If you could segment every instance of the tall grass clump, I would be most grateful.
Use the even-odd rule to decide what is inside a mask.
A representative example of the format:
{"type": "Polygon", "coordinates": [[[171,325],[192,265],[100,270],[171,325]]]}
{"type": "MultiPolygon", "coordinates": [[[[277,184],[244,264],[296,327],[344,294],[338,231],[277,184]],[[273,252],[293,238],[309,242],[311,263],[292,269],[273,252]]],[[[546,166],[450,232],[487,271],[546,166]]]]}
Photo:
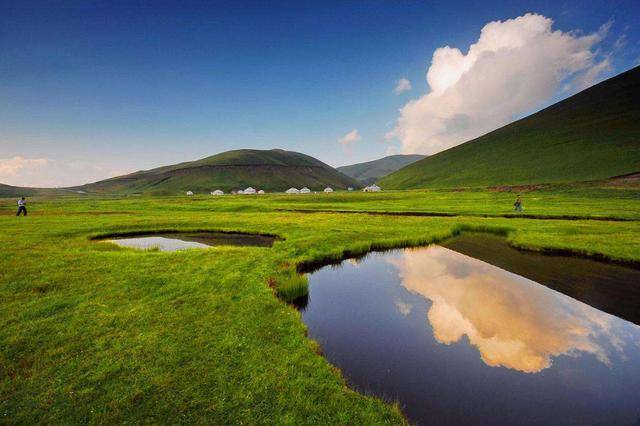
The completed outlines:
{"type": "Polygon", "coordinates": [[[301,274],[294,270],[290,270],[285,273],[279,281],[276,290],[277,296],[282,300],[289,303],[308,295],[308,280],[306,275],[301,274]]]}

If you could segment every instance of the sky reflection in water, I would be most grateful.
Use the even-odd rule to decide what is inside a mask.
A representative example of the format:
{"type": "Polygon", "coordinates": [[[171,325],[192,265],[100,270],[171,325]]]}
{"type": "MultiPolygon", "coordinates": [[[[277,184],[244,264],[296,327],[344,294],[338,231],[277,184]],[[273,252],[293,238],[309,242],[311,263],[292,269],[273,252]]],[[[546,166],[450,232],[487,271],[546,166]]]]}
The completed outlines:
{"type": "MultiPolygon", "coordinates": [[[[634,424],[640,417],[640,327],[594,308],[528,279],[441,246],[370,254],[362,260],[349,259],[337,267],[328,266],[310,274],[310,296],[302,314],[311,338],[319,342],[327,359],[341,370],[352,387],[400,403],[411,422],[442,424],[634,424]]],[[[541,268],[546,263],[563,260],[540,255],[541,268]]],[[[599,268],[595,262],[589,273],[599,268]]]]}
{"type": "MultiPolygon", "coordinates": [[[[559,355],[579,356],[583,353],[590,353],[603,363],[609,365],[611,352],[623,352],[625,344],[625,327],[613,317],[584,304],[517,275],[443,247],[435,246],[425,250],[405,250],[401,256],[389,258],[388,262],[395,266],[405,288],[432,301],[427,317],[437,341],[444,344],[456,343],[466,336],[471,344],[479,350],[482,359],[487,365],[505,367],[528,373],[535,373],[551,366],[552,358],[559,355]]],[[[400,303],[399,309],[404,314],[407,308],[400,303]]]]}
{"type": "Polygon", "coordinates": [[[156,249],[169,252],[188,249],[201,249],[223,245],[238,246],[271,247],[277,238],[267,235],[213,232],[192,232],[190,233],[171,233],[148,235],[141,235],[112,239],[108,241],[123,247],[133,248],[145,250],[156,249]]]}

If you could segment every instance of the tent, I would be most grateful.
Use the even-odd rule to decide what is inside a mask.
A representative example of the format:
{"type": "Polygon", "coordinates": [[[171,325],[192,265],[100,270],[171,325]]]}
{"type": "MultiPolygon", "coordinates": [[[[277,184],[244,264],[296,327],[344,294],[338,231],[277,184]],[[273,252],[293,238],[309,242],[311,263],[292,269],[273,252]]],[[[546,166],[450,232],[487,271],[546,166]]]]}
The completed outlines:
{"type": "Polygon", "coordinates": [[[221,190],[216,190],[211,192],[211,195],[217,195],[215,196],[224,195],[224,192],[221,190]]]}
{"type": "Polygon", "coordinates": [[[235,193],[238,194],[244,194],[244,191],[243,190],[239,190],[235,193]]]}
{"type": "Polygon", "coordinates": [[[293,187],[285,191],[288,194],[297,194],[301,192],[296,188],[293,188],[293,187]]]}
{"type": "Polygon", "coordinates": [[[303,193],[309,193],[311,192],[309,188],[305,187],[304,187],[298,192],[303,193]]]}
{"type": "Polygon", "coordinates": [[[335,191],[330,187],[328,187],[324,189],[325,194],[326,193],[331,193],[335,191]]]}
{"type": "Polygon", "coordinates": [[[188,196],[192,196],[193,194],[193,192],[191,191],[187,191],[186,194],[188,196]]]}
{"type": "Polygon", "coordinates": [[[250,187],[246,188],[243,192],[245,194],[256,194],[256,190],[254,188],[250,187]]]}
{"type": "Polygon", "coordinates": [[[363,190],[363,192],[377,192],[381,191],[381,188],[378,186],[374,184],[373,185],[365,187],[363,190]]]}
{"type": "Polygon", "coordinates": [[[260,190],[256,193],[261,195],[266,193],[265,192],[264,190],[260,190]]]}

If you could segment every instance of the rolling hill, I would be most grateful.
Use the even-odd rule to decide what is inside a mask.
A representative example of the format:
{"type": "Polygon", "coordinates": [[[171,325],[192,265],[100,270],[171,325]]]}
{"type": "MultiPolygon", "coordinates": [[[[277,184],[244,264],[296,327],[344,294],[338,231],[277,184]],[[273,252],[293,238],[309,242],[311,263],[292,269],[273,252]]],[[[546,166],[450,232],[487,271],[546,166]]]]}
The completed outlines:
{"type": "Polygon", "coordinates": [[[356,179],[366,185],[372,184],[381,178],[419,160],[425,158],[425,155],[392,155],[377,160],[339,167],[336,169],[346,175],[356,179]]]}
{"type": "Polygon", "coordinates": [[[38,196],[51,196],[66,195],[70,193],[68,190],[53,188],[42,188],[20,187],[8,185],[0,183],[0,197],[15,197],[15,198],[23,196],[27,197],[38,196]]]}
{"type": "Polygon", "coordinates": [[[188,191],[207,193],[215,189],[227,191],[242,189],[250,186],[267,191],[283,191],[293,186],[299,188],[306,186],[313,190],[320,190],[327,186],[337,189],[360,186],[358,182],[316,159],[301,153],[277,149],[269,150],[259,150],[244,149],[225,152],[199,160],[187,162],[129,174],[73,188],[91,193],[132,193],[173,194],[188,191]]]}
{"type": "Polygon", "coordinates": [[[31,188],[27,188],[17,187],[9,185],[4,184],[0,184],[0,197],[13,197],[28,196],[32,196],[37,193],[35,189],[31,188]]]}
{"type": "Polygon", "coordinates": [[[605,179],[640,171],[640,66],[598,84],[536,113],[463,144],[426,158],[403,168],[381,179],[378,185],[390,189],[410,189],[430,187],[467,187],[572,182],[605,179]]]}

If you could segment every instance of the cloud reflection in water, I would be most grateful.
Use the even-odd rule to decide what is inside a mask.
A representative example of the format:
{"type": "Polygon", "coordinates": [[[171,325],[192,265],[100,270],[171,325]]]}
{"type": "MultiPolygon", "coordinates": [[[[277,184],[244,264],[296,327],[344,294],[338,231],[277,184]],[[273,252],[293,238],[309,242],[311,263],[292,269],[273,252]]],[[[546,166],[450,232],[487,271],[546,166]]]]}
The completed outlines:
{"type": "MultiPolygon", "coordinates": [[[[479,351],[482,359],[488,366],[500,366],[528,373],[536,373],[551,366],[553,358],[561,355],[578,356],[585,353],[593,355],[604,364],[610,365],[610,356],[614,351],[623,352],[622,331],[616,318],[527,279],[481,261],[439,246],[432,246],[425,250],[406,250],[398,257],[392,257],[389,261],[397,268],[405,289],[433,301],[427,316],[436,340],[444,345],[459,342],[465,335],[479,351]]],[[[397,303],[399,311],[406,316],[407,308],[397,303]]]]}

